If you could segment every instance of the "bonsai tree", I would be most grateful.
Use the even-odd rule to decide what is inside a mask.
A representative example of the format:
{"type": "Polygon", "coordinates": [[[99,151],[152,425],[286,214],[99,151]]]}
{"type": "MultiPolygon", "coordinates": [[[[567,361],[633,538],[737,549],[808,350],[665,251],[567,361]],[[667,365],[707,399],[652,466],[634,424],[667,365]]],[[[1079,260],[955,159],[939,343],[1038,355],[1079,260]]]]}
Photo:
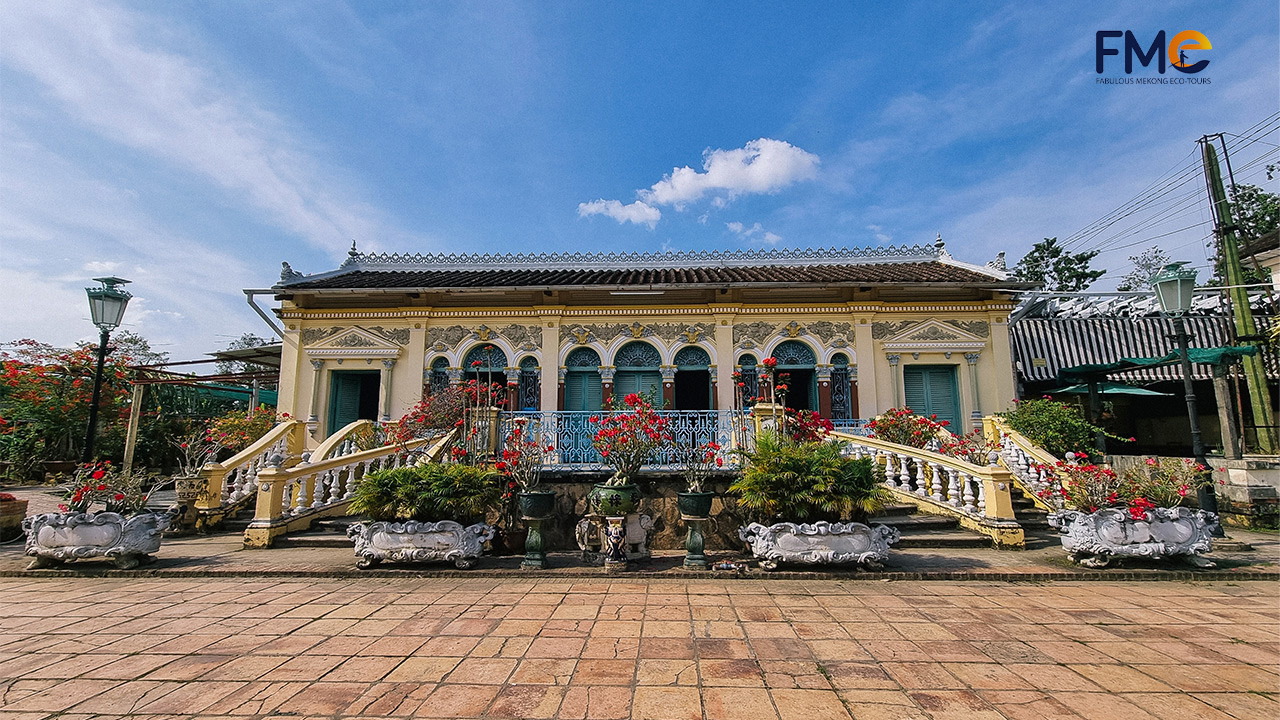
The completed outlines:
{"type": "Polygon", "coordinates": [[[498,473],[492,469],[462,464],[431,463],[376,471],[362,476],[349,507],[353,513],[366,515],[375,521],[409,520],[432,521],[447,519],[461,521],[481,518],[498,504],[501,493],[498,473]]]}
{"type": "Polygon", "coordinates": [[[888,502],[891,493],[877,480],[871,458],[856,459],[843,456],[838,445],[830,442],[798,442],[776,433],[760,433],[753,451],[738,451],[748,463],[741,477],[729,487],[730,492],[739,496],[739,505],[761,522],[819,519],[837,520],[846,519],[862,522],[888,502]]]}

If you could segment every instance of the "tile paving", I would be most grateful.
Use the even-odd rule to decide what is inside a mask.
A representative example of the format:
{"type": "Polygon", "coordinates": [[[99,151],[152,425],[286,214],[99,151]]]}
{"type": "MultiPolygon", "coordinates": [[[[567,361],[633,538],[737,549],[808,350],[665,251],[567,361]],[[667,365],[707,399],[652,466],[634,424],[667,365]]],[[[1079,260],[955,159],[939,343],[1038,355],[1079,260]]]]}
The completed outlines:
{"type": "Polygon", "coordinates": [[[0,720],[115,718],[328,718],[332,717],[763,720],[1010,718],[1280,718],[1280,584],[1274,581],[997,583],[836,580],[811,581],[468,578],[21,578],[0,578],[0,720]]]}

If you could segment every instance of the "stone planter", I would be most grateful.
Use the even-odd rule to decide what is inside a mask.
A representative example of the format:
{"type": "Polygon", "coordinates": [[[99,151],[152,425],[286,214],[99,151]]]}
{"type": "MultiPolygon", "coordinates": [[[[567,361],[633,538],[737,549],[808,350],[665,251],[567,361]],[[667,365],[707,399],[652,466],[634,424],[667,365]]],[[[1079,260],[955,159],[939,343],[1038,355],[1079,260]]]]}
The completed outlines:
{"type": "Polygon", "coordinates": [[[519,494],[519,503],[521,514],[527,528],[524,544],[525,556],[521,567],[536,569],[546,568],[546,558],[543,535],[541,529],[542,522],[553,513],[556,495],[553,491],[527,491],[519,494]]]}
{"type": "Polygon", "coordinates": [[[28,509],[28,500],[14,500],[12,501],[0,501],[0,541],[12,540],[22,534],[22,525],[28,509]]]}
{"type": "Polygon", "coordinates": [[[873,527],[857,522],[846,523],[819,521],[811,524],[777,523],[771,526],[753,523],[739,530],[739,538],[748,543],[755,558],[759,560],[762,570],[775,570],[781,562],[808,564],[846,564],[855,563],[862,567],[877,568],[888,558],[890,545],[898,542],[900,535],[896,528],[880,525],[873,527]]]}
{"type": "Polygon", "coordinates": [[[441,560],[454,563],[459,569],[470,569],[483,552],[483,543],[493,538],[495,531],[494,526],[478,523],[465,527],[452,519],[436,522],[420,522],[416,521],[396,522],[381,521],[355,524],[348,527],[347,534],[355,543],[356,566],[361,569],[371,568],[384,561],[401,562],[424,562],[441,560]]]}
{"type": "Polygon", "coordinates": [[[32,516],[25,519],[21,525],[27,534],[26,555],[35,556],[28,569],[53,567],[67,561],[97,557],[109,557],[122,569],[130,569],[153,560],[151,554],[157,552],[160,546],[162,533],[182,512],[181,508],[175,507],[166,513],[159,514],[146,512],[127,517],[115,512],[77,513],[52,513],[32,516]]]}
{"type": "Polygon", "coordinates": [[[1156,509],[1146,512],[1142,518],[1134,519],[1125,508],[1105,508],[1092,513],[1070,510],[1058,511],[1047,516],[1049,524],[1061,534],[1061,541],[1071,560],[1085,567],[1104,568],[1117,558],[1143,558],[1157,560],[1176,556],[1198,567],[1213,567],[1214,563],[1199,555],[1212,551],[1212,532],[1218,525],[1217,515],[1207,511],[1182,507],[1156,509]]]}
{"type": "Polygon", "coordinates": [[[607,517],[625,516],[634,513],[640,502],[640,491],[636,485],[629,483],[618,485],[611,485],[604,483],[598,483],[588,497],[589,506],[595,514],[607,517]]]}

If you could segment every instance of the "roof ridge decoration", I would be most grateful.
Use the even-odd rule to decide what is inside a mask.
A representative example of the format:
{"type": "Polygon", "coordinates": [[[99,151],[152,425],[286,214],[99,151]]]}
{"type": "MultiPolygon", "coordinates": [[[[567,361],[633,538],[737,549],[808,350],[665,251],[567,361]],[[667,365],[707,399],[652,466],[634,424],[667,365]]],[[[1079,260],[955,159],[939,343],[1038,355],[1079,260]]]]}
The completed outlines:
{"type": "Polygon", "coordinates": [[[353,247],[340,267],[342,271],[422,269],[448,270],[537,269],[685,269],[715,267],[746,267],[784,263],[791,266],[862,263],[918,262],[938,259],[945,250],[941,246],[903,245],[859,248],[773,249],[723,251],[570,253],[475,253],[471,254],[431,253],[360,253],[353,247]]]}

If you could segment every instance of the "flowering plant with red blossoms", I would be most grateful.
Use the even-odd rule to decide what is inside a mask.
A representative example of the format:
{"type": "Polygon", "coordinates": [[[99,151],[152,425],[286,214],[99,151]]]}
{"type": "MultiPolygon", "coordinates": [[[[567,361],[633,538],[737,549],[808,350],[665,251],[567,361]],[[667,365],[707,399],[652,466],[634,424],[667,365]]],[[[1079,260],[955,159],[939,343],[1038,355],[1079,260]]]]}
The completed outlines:
{"type": "Polygon", "coordinates": [[[1157,458],[1145,458],[1143,465],[1132,467],[1123,473],[1123,477],[1130,485],[1134,493],[1151,501],[1154,507],[1174,507],[1180,505],[1189,494],[1194,494],[1197,489],[1207,486],[1210,482],[1205,476],[1207,468],[1190,458],[1163,457],[1157,458]]]}
{"type": "Polygon", "coordinates": [[[529,420],[525,418],[516,418],[504,440],[499,459],[495,463],[494,468],[506,478],[507,486],[504,495],[509,495],[517,489],[524,491],[532,490],[539,484],[544,463],[545,454],[555,452],[554,445],[544,442],[540,432],[529,427],[529,420]]]}
{"type": "Polygon", "coordinates": [[[1200,478],[1205,468],[1193,460],[1180,458],[1147,459],[1145,465],[1133,468],[1120,475],[1108,466],[1089,463],[1086,455],[1081,454],[1070,460],[1056,462],[1049,487],[1039,493],[1041,497],[1060,507],[1067,507],[1084,512],[1095,512],[1102,508],[1115,507],[1127,508],[1130,517],[1136,520],[1146,519],[1150,510],[1159,507],[1173,507],[1179,505],[1185,497],[1203,482],[1200,478]]]}
{"type": "Polygon", "coordinates": [[[606,483],[610,485],[622,485],[628,483],[661,445],[674,439],[667,431],[668,421],[655,410],[651,401],[637,393],[630,393],[624,397],[621,403],[614,399],[611,410],[605,414],[591,416],[589,421],[599,428],[594,435],[593,444],[605,462],[614,467],[615,473],[606,483]]]}
{"type": "Polygon", "coordinates": [[[938,438],[941,432],[949,423],[945,421],[938,421],[936,415],[926,417],[916,414],[908,407],[889,409],[869,422],[867,426],[872,437],[911,447],[924,448],[932,441],[938,438]]]}
{"type": "Polygon", "coordinates": [[[93,505],[105,506],[106,511],[132,515],[143,510],[152,493],[161,482],[161,478],[141,470],[124,473],[107,461],[95,463],[85,463],[78,468],[64,495],[64,502],[58,506],[62,512],[88,513],[93,505]]]}
{"type": "Polygon", "coordinates": [[[704,485],[711,473],[723,467],[724,461],[720,454],[723,446],[713,441],[709,441],[698,445],[678,446],[676,452],[677,457],[682,466],[682,474],[686,483],[686,493],[699,493],[704,492],[704,485]]]}
{"type": "Polygon", "coordinates": [[[988,466],[991,452],[999,452],[1003,448],[1000,443],[989,440],[981,430],[976,429],[959,436],[950,435],[940,439],[939,452],[944,455],[960,459],[975,465],[988,466]]]}
{"type": "Polygon", "coordinates": [[[807,443],[824,441],[830,433],[834,431],[834,425],[830,420],[811,410],[801,410],[793,411],[789,409],[785,412],[784,425],[785,431],[795,443],[807,443]]]}

